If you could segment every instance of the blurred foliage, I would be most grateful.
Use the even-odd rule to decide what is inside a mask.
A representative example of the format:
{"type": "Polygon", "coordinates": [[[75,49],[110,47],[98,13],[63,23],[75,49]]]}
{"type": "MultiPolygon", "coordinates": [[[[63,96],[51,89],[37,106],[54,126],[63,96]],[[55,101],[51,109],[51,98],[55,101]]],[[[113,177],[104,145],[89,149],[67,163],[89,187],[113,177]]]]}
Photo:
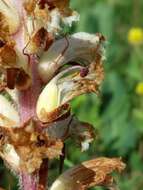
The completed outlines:
{"type": "MultiPolygon", "coordinates": [[[[92,33],[100,32],[107,37],[106,49],[105,76],[104,84],[102,86],[101,93],[98,98],[93,94],[81,96],[75,99],[72,103],[73,112],[82,120],[93,124],[97,133],[97,138],[91,147],[88,152],[79,153],[80,151],[71,141],[67,142],[67,158],[65,162],[65,168],[68,168],[75,164],[79,163],[84,160],[97,156],[108,156],[113,157],[118,156],[122,156],[127,165],[126,170],[118,180],[119,184],[121,190],[141,190],[143,185],[143,106],[143,93],[138,93],[137,89],[139,85],[143,84],[143,57],[142,53],[143,49],[143,43],[130,43],[129,36],[132,29],[137,27],[138,29],[142,30],[143,26],[143,0],[71,0],[71,6],[80,13],[81,18],[79,23],[73,27],[71,32],[80,31],[84,31],[92,33]]],[[[6,187],[8,189],[16,189],[14,178],[7,172],[1,162],[0,169],[0,186],[6,187]]],[[[57,162],[59,161],[54,161],[50,166],[50,181],[54,177],[58,175],[57,162]]]]}

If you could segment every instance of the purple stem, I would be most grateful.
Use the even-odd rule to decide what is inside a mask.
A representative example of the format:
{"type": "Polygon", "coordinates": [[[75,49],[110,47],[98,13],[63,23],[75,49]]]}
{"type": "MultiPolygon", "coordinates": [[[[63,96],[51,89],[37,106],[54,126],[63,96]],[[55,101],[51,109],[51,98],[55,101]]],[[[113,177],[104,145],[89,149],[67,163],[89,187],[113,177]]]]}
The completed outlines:
{"type": "Polygon", "coordinates": [[[31,68],[32,78],[32,84],[30,88],[24,91],[19,92],[19,96],[20,110],[20,114],[21,124],[27,123],[26,122],[30,119],[36,116],[36,103],[41,90],[41,81],[38,74],[37,69],[38,62],[36,58],[33,56],[31,56],[30,59],[30,64],[29,62],[31,68]]]}
{"type": "Polygon", "coordinates": [[[23,190],[38,190],[38,182],[37,184],[38,180],[38,175],[36,174],[32,174],[34,175],[30,174],[32,175],[25,173],[21,173],[21,178],[20,178],[22,189],[23,190]]]}
{"type": "MultiPolygon", "coordinates": [[[[38,74],[37,69],[38,62],[35,56],[30,56],[29,63],[29,67],[31,68],[32,80],[32,84],[30,88],[26,90],[22,91],[19,92],[19,108],[21,124],[22,125],[24,124],[31,119],[36,116],[36,103],[41,90],[41,81],[38,74]]],[[[22,190],[38,190],[39,188],[39,172],[36,173],[38,174],[30,174],[21,172],[20,175],[22,190]]]]}

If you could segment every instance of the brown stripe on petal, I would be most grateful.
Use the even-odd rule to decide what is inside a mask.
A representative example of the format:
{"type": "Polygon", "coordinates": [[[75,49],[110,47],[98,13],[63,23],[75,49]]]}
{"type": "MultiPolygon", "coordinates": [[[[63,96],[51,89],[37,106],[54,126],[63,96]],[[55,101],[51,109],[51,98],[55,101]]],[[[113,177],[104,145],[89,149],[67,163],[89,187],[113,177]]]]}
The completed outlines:
{"type": "Polygon", "coordinates": [[[48,50],[48,49],[51,45],[53,43],[53,39],[54,39],[52,35],[49,32],[48,34],[47,30],[43,27],[39,29],[32,38],[27,47],[26,48],[29,53],[30,51],[30,54],[36,53],[40,53],[41,50],[46,50],[44,51],[48,50]]]}
{"type": "Polygon", "coordinates": [[[70,190],[84,190],[94,186],[103,186],[108,187],[113,185],[114,180],[111,174],[115,171],[120,172],[125,169],[125,165],[120,158],[111,158],[102,157],[95,159],[84,162],[80,165],[74,167],[68,170],[59,177],[53,184],[51,188],[51,190],[56,190],[60,189],[62,183],[62,188],[63,186],[65,190],[68,190],[67,184],[70,185],[70,190]]]}
{"type": "Polygon", "coordinates": [[[47,36],[45,48],[44,50],[47,51],[52,44],[54,40],[54,38],[52,34],[48,33],[47,32],[47,36]]]}
{"type": "Polygon", "coordinates": [[[66,113],[69,113],[70,108],[69,104],[65,103],[67,104],[64,104],[60,106],[51,112],[49,113],[46,112],[45,109],[42,109],[40,113],[40,120],[45,123],[48,123],[53,122],[61,118],[62,117],[67,116],[68,118],[68,114],[66,113]]]}
{"type": "Polygon", "coordinates": [[[47,30],[43,27],[39,29],[36,33],[33,38],[33,42],[37,45],[35,46],[41,47],[42,44],[44,44],[46,36],[47,36],[47,30]]]}

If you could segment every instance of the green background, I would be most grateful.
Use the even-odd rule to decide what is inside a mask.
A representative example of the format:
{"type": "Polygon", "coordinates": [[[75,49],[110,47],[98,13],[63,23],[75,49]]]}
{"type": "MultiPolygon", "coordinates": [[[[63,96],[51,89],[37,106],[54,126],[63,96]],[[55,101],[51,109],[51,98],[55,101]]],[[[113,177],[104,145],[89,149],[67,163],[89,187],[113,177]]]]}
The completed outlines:
{"type": "MultiPolygon", "coordinates": [[[[131,46],[127,39],[128,31],[133,27],[143,27],[143,0],[71,0],[71,6],[80,13],[80,21],[78,24],[74,25],[71,32],[79,31],[83,31],[91,33],[99,32],[105,35],[107,39],[106,48],[106,60],[104,65],[105,71],[105,79],[99,97],[94,94],[84,95],[77,98],[72,102],[72,108],[74,113],[82,120],[93,124],[97,133],[97,138],[88,151],[81,153],[77,146],[71,141],[67,142],[67,158],[65,162],[65,169],[90,158],[97,156],[107,156],[112,157],[121,156],[127,165],[126,169],[121,176],[117,178],[118,183],[121,190],[143,190],[143,107],[143,97],[136,94],[135,89],[137,84],[143,80],[143,59],[142,52],[143,48],[142,45],[138,46],[131,46]]],[[[19,188],[16,185],[16,178],[11,175],[4,166],[2,161],[0,161],[0,186],[5,188],[15,190],[19,188]]],[[[50,166],[49,181],[58,175],[57,165],[60,164],[58,160],[51,162],[50,166]]]]}

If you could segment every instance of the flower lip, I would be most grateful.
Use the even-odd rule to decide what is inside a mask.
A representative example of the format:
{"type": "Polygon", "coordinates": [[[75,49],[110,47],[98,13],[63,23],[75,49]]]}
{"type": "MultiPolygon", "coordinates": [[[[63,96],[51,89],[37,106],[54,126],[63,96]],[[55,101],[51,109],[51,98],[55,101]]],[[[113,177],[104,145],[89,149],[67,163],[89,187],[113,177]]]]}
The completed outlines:
{"type": "Polygon", "coordinates": [[[60,90],[57,84],[57,83],[60,78],[61,77],[68,73],[77,71],[81,69],[81,67],[80,66],[76,66],[72,68],[69,68],[66,70],[60,73],[54,78],[49,82],[40,95],[38,99],[36,108],[37,112],[37,116],[44,121],[44,120],[46,121],[47,120],[48,122],[48,115],[55,115],[57,117],[61,116],[61,114],[65,113],[65,109],[67,111],[69,108],[69,106],[67,106],[66,102],[65,102],[61,104],[60,99],[60,90]],[[47,101],[45,101],[45,99],[46,97],[47,101]],[[60,111],[62,113],[57,113],[60,111]],[[48,94],[48,98],[47,96],[48,94]],[[59,106],[59,110],[58,108],[59,106]]]}
{"type": "Polygon", "coordinates": [[[80,165],[73,167],[65,172],[60,176],[57,179],[52,185],[50,189],[51,190],[69,190],[69,186],[70,188],[70,190],[77,190],[86,189],[95,186],[101,186],[108,187],[113,185],[114,180],[112,176],[110,175],[115,171],[120,172],[125,168],[125,164],[122,162],[120,158],[112,158],[100,157],[95,159],[89,160],[84,162],[80,165]]]}
{"type": "MultiPolygon", "coordinates": [[[[51,114],[57,116],[54,118],[58,119],[59,116],[61,116],[63,109],[61,109],[64,105],[68,103],[71,99],[84,93],[94,92],[98,92],[98,88],[100,84],[103,79],[103,70],[101,61],[99,58],[98,62],[94,62],[90,64],[88,68],[86,67],[80,66],[80,65],[67,68],[64,70],[60,72],[47,84],[41,93],[38,99],[36,109],[37,115],[40,120],[44,122],[49,122],[49,117],[51,114]]],[[[64,112],[65,114],[65,109],[64,112]]]]}

